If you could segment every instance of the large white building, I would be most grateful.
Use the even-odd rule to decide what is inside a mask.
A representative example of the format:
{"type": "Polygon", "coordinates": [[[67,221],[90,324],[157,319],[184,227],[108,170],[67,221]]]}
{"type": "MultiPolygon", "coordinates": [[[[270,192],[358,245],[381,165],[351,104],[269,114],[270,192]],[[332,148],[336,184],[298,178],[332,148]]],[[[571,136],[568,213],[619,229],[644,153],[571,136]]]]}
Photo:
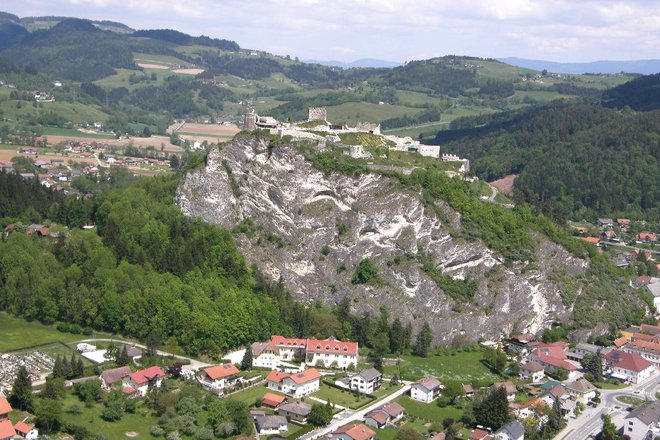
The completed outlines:
{"type": "Polygon", "coordinates": [[[426,377],[419,380],[411,385],[410,393],[411,399],[426,403],[430,403],[438,397],[442,388],[441,382],[435,378],[431,377],[426,377]]]}
{"type": "Polygon", "coordinates": [[[269,342],[255,343],[251,346],[253,357],[253,366],[275,369],[283,362],[304,362],[309,365],[327,368],[336,368],[345,369],[358,364],[358,342],[344,342],[331,338],[323,340],[313,339],[287,338],[274,334],[269,342]]]}
{"type": "Polygon", "coordinates": [[[320,386],[320,374],[317,370],[312,368],[298,373],[286,373],[278,371],[271,371],[266,378],[268,388],[296,398],[300,398],[319,390],[320,386]]]}
{"type": "Polygon", "coordinates": [[[655,365],[637,354],[624,352],[620,350],[614,350],[604,356],[611,377],[631,383],[639,383],[655,373],[655,365]]]}

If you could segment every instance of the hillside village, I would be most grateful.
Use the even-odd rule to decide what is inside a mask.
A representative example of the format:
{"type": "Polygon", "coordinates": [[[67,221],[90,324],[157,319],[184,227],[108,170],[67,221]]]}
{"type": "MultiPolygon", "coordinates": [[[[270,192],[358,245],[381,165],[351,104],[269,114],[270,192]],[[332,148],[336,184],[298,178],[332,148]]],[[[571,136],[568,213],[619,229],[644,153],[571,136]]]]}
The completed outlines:
{"type": "MultiPolygon", "coordinates": [[[[226,355],[224,363],[210,364],[128,344],[78,343],[74,351],[92,365],[79,372],[80,378],[64,380],[61,386],[84,398],[83,389],[96,395],[90,405],[106,409],[99,413],[102,420],[109,420],[110,396],[123,402],[115,411],[128,414],[167,390],[199,387],[207,392],[207,403],[215,399],[242,402],[245,416],[250,418],[252,436],[265,438],[358,440],[389,439],[393,433],[408,427],[433,440],[451,438],[475,440],[523,440],[533,427],[554,426],[552,434],[560,438],[580,438],[578,432],[605,413],[632,440],[652,438],[660,433],[660,405],[656,402],[660,360],[660,326],[644,324],[621,331],[613,340],[571,344],[563,339],[555,340],[547,331],[541,339],[532,334],[519,334],[501,342],[484,341],[478,351],[484,354],[482,362],[498,375],[499,381],[485,383],[481,381],[456,383],[425,374],[417,379],[388,366],[401,361],[380,359],[360,353],[358,343],[333,339],[288,338],[279,335],[226,355]],[[494,427],[469,421],[465,418],[438,420],[426,415],[452,408],[464,408],[501,395],[503,418],[494,427]]],[[[11,401],[18,401],[10,386],[17,376],[3,378],[0,402],[0,439],[37,438],[41,415],[34,416],[30,411],[12,409],[11,401]]],[[[60,374],[63,358],[35,352],[26,356],[2,355],[0,361],[2,371],[28,369],[33,386],[44,391],[60,374]]],[[[151,434],[157,436],[171,426],[160,422],[151,428],[151,434]]]]}

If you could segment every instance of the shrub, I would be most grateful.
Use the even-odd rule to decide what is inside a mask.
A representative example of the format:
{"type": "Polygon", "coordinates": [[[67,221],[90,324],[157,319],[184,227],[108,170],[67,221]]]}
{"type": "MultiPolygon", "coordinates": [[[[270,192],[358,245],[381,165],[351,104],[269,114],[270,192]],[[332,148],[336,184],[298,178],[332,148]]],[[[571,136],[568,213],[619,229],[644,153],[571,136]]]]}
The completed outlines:
{"type": "Polygon", "coordinates": [[[365,258],[359,263],[354,275],[352,279],[352,284],[363,284],[368,283],[374,281],[378,279],[378,270],[371,260],[369,258],[365,258]]]}

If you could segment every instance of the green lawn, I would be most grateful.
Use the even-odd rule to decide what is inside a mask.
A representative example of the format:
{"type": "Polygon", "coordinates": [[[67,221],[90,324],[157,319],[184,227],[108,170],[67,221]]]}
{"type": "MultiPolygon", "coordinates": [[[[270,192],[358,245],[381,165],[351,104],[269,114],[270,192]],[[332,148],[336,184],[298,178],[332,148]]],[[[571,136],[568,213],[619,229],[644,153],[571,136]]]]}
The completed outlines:
{"type": "Polygon", "coordinates": [[[624,404],[629,405],[635,407],[642,405],[645,401],[644,400],[637,397],[629,396],[617,396],[616,400],[624,404]]]}
{"type": "Polygon", "coordinates": [[[0,339],[0,352],[12,351],[35,346],[57,342],[69,342],[87,338],[86,336],[60,332],[52,325],[48,326],[35,321],[27,321],[23,319],[12,316],[4,312],[0,312],[0,334],[3,336],[0,339]]]}
{"type": "Polygon", "coordinates": [[[151,427],[157,424],[157,418],[146,408],[141,405],[138,406],[138,410],[133,414],[124,414],[121,420],[114,422],[105,422],[99,415],[104,406],[99,403],[91,407],[87,407],[75,396],[68,393],[64,401],[64,411],[63,418],[64,422],[84,427],[90,432],[94,434],[102,434],[106,440],[114,440],[127,439],[125,432],[138,432],[140,439],[152,439],[157,437],[151,436],[150,431],[151,427]],[[81,409],[81,414],[70,414],[67,409],[75,405],[81,409]]]}
{"type": "Polygon", "coordinates": [[[409,115],[411,116],[421,112],[423,109],[407,107],[400,105],[393,105],[387,104],[381,105],[365,102],[350,102],[339,105],[327,107],[328,120],[334,123],[346,123],[350,125],[355,125],[358,121],[378,123],[387,119],[409,115]]]}
{"type": "Polygon", "coordinates": [[[622,382],[618,381],[616,383],[606,382],[595,382],[594,385],[600,388],[608,390],[614,390],[626,388],[627,386],[629,386],[622,382]]]}
{"type": "Polygon", "coordinates": [[[234,399],[245,403],[251,407],[253,406],[257,398],[263,398],[264,394],[271,393],[279,395],[283,395],[283,394],[269,389],[264,385],[258,385],[238,392],[227,397],[233,399],[234,399]]]}
{"type": "Polygon", "coordinates": [[[453,406],[449,406],[442,408],[437,405],[435,401],[429,404],[424,403],[412,400],[409,396],[404,395],[395,400],[404,407],[406,416],[411,416],[423,419],[427,421],[441,421],[447,418],[451,418],[455,420],[459,420],[463,411],[453,406]]]}
{"type": "Polygon", "coordinates": [[[371,394],[374,396],[378,399],[382,398],[395,392],[401,388],[402,386],[401,384],[397,385],[392,385],[387,382],[384,382],[381,387],[373,393],[371,394]]]}
{"type": "Polygon", "coordinates": [[[404,420],[400,422],[398,426],[396,427],[389,426],[383,429],[376,429],[376,434],[375,438],[378,440],[393,440],[396,434],[399,429],[404,427],[413,429],[418,432],[423,434],[425,438],[427,433],[428,435],[430,426],[429,423],[421,420],[411,420],[408,418],[404,418],[404,420]]]}
{"type": "Polygon", "coordinates": [[[361,396],[356,399],[356,396],[352,392],[341,390],[323,383],[321,384],[320,390],[310,395],[312,396],[344,407],[357,408],[372,400],[366,397],[361,396]]]}
{"type": "Polygon", "coordinates": [[[430,355],[425,358],[409,355],[402,356],[402,361],[399,366],[393,365],[385,366],[385,374],[398,374],[399,367],[403,379],[410,380],[415,380],[428,375],[433,376],[442,381],[454,380],[466,384],[481,385],[489,385],[501,379],[498,375],[494,374],[481,362],[483,358],[482,350],[475,351],[449,351],[434,355],[430,355]]]}

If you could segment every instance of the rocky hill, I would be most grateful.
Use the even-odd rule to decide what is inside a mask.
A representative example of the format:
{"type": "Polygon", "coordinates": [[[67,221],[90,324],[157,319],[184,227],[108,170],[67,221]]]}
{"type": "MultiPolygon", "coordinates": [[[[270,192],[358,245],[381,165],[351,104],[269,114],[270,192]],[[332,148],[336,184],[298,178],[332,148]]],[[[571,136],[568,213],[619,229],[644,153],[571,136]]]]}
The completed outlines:
{"type": "Polygon", "coordinates": [[[348,294],[356,310],[375,312],[385,303],[395,316],[420,325],[425,319],[431,324],[439,343],[453,343],[525,330],[538,331],[554,320],[569,320],[573,309],[562,298],[564,288],[557,273],[576,279],[585,275],[590,263],[573,255],[535,232],[537,266],[521,262],[509,263],[482,243],[453,237],[461,228],[461,215],[441,201],[435,202],[445,220],[441,221],[434,211],[421,202],[419,193],[404,187],[395,179],[375,174],[352,177],[335,173],[328,177],[314,168],[294,144],[274,145],[268,141],[245,135],[238,137],[221,149],[212,149],[205,165],[186,174],[177,190],[176,201],[186,215],[234,229],[239,246],[247,259],[276,280],[280,278],[298,299],[308,302],[319,300],[335,304],[348,294]],[[446,294],[421,266],[419,257],[431,258],[438,270],[456,280],[476,280],[476,292],[472,300],[462,301],[446,294]],[[378,267],[379,281],[368,284],[352,284],[352,278],[359,263],[367,257],[378,267]]]}

